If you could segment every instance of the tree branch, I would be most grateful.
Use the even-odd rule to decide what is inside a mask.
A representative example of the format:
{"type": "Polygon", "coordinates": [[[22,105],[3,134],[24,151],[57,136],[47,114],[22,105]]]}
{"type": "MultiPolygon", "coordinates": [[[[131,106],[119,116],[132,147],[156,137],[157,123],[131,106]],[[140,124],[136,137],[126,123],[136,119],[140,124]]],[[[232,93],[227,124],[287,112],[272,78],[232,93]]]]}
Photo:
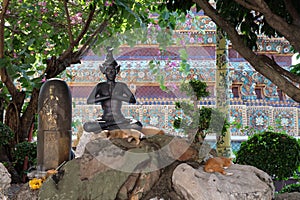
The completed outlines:
{"type": "Polygon", "coordinates": [[[37,112],[38,106],[38,98],[40,89],[34,87],[31,96],[30,101],[24,112],[24,113],[21,118],[21,122],[22,130],[21,129],[19,135],[21,138],[25,138],[29,136],[28,135],[31,125],[34,120],[34,114],[38,113],[37,112]]]}
{"type": "Polygon", "coordinates": [[[283,76],[276,70],[271,66],[263,60],[261,56],[257,56],[251,49],[246,46],[241,37],[236,30],[234,26],[220,16],[214,8],[205,0],[194,0],[204,11],[206,15],[210,17],[217,25],[225,31],[230,39],[233,48],[250,63],[255,70],[270,80],[289,96],[296,101],[300,103],[300,89],[297,87],[290,81],[283,76]]]}
{"type": "Polygon", "coordinates": [[[85,43],[80,49],[81,50],[77,51],[75,55],[80,58],[89,50],[92,44],[94,44],[97,39],[96,36],[104,31],[105,28],[107,27],[109,19],[112,18],[112,16],[115,14],[111,14],[108,18],[108,19],[104,20],[101,24],[88,39],[85,43]]]}
{"type": "Polygon", "coordinates": [[[4,58],[4,32],[5,18],[5,14],[7,10],[9,4],[9,0],[4,0],[2,4],[2,10],[0,16],[0,58],[4,58]]]}
{"type": "Polygon", "coordinates": [[[67,27],[68,31],[70,45],[74,42],[73,35],[72,36],[71,22],[68,8],[67,3],[68,2],[64,0],[64,7],[66,14],[68,29],[67,27]]]}
{"type": "Polygon", "coordinates": [[[292,81],[297,82],[295,83],[300,83],[300,76],[299,76],[288,71],[281,67],[275,62],[274,57],[272,57],[272,59],[265,55],[259,55],[257,56],[261,58],[260,59],[264,61],[264,63],[275,70],[280,74],[286,77],[292,81]]]}
{"type": "Polygon", "coordinates": [[[254,3],[256,2],[250,1],[252,2],[241,0],[234,0],[235,2],[250,10],[257,10],[257,9],[259,6],[259,4],[254,3]]]}
{"type": "Polygon", "coordinates": [[[45,71],[47,75],[47,79],[53,77],[57,75],[66,69],[66,67],[70,66],[72,64],[80,63],[81,58],[88,49],[90,49],[91,45],[96,41],[96,38],[97,34],[102,33],[107,26],[109,19],[115,14],[111,14],[108,18],[103,21],[94,32],[87,40],[83,46],[76,52],[69,52],[67,55],[66,52],[62,56],[57,59],[54,55],[51,59],[47,61],[47,67],[45,71]]]}
{"type": "MultiPolygon", "coordinates": [[[[0,55],[0,59],[4,59],[4,33],[5,15],[8,8],[9,2],[9,0],[4,0],[2,5],[2,11],[0,17],[0,55]]],[[[1,81],[4,83],[7,88],[9,92],[12,96],[13,98],[17,96],[17,89],[14,84],[7,72],[6,66],[2,66],[0,70],[1,81]]]]}
{"type": "Polygon", "coordinates": [[[293,24],[294,24],[298,26],[300,26],[300,16],[297,10],[293,4],[294,3],[290,0],[284,0],[285,5],[287,10],[292,17],[293,19],[293,24]]]}
{"type": "Polygon", "coordinates": [[[287,24],[286,20],[272,12],[267,3],[263,0],[253,0],[257,5],[257,7],[251,6],[249,6],[249,3],[246,3],[242,0],[235,0],[237,3],[249,9],[254,10],[263,14],[268,24],[274,29],[283,35],[290,43],[294,48],[296,51],[300,52],[300,41],[298,37],[298,33],[300,32],[300,27],[295,25],[296,24],[287,24]]]}
{"type": "Polygon", "coordinates": [[[92,6],[92,10],[90,11],[89,16],[81,32],[76,39],[70,46],[59,58],[59,60],[63,61],[65,59],[70,55],[76,45],[78,45],[81,40],[88,30],[88,29],[93,18],[95,12],[96,6],[94,6],[96,5],[92,6]]]}

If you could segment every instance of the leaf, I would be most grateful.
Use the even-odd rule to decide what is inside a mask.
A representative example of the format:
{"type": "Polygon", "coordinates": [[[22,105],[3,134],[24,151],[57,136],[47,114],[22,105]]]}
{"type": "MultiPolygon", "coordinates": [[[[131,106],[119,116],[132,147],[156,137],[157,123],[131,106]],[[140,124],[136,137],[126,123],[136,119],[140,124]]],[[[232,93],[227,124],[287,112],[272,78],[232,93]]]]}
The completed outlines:
{"type": "Polygon", "coordinates": [[[35,71],[27,71],[26,74],[27,76],[31,76],[35,74],[37,72],[35,71]]]}
{"type": "Polygon", "coordinates": [[[31,39],[27,41],[26,45],[28,46],[32,45],[35,41],[35,38],[31,38],[31,39]]]}
{"type": "Polygon", "coordinates": [[[169,11],[166,10],[162,12],[164,13],[161,14],[161,16],[164,20],[168,20],[170,16],[169,11]]]}
{"type": "Polygon", "coordinates": [[[164,85],[160,85],[160,89],[163,91],[167,91],[167,87],[164,85]]]}
{"type": "Polygon", "coordinates": [[[12,64],[10,64],[10,59],[9,59],[6,57],[2,58],[0,58],[0,69],[4,67],[8,67],[12,64]]]}
{"type": "Polygon", "coordinates": [[[180,49],[179,51],[180,55],[180,58],[183,60],[188,60],[188,55],[186,50],[184,49],[180,49]]]}
{"type": "Polygon", "coordinates": [[[124,7],[125,10],[129,13],[134,16],[137,21],[139,22],[140,26],[144,28],[146,27],[142,20],[137,14],[138,13],[133,12],[129,7],[119,0],[115,0],[115,2],[116,4],[121,6],[124,7]]]}

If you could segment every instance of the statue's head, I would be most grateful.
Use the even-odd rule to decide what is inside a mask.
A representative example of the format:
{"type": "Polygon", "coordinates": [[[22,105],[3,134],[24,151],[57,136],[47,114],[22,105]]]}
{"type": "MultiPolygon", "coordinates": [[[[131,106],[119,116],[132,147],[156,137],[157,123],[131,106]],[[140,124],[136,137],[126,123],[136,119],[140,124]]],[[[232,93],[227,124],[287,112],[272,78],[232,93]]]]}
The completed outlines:
{"type": "Polygon", "coordinates": [[[111,47],[107,47],[107,55],[103,64],[99,66],[100,69],[103,74],[106,74],[108,67],[111,72],[112,69],[116,71],[116,74],[118,74],[120,70],[120,66],[116,61],[113,56],[113,48],[111,47]]]}

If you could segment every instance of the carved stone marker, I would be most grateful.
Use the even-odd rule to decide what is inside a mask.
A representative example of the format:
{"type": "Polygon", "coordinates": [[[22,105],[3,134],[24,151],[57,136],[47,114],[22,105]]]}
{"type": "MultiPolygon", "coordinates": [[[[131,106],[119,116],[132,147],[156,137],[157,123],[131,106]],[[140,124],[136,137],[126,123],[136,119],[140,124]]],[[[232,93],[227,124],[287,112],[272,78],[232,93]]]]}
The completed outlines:
{"type": "Polygon", "coordinates": [[[71,130],[72,114],[72,105],[71,94],[68,85],[63,81],[59,79],[50,79],[43,84],[40,91],[38,105],[38,124],[37,147],[37,163],[38,171],[44,171],[57,168],[62,162],[70,160],[71,154],[71,140],[72,134],[71,130]]]}

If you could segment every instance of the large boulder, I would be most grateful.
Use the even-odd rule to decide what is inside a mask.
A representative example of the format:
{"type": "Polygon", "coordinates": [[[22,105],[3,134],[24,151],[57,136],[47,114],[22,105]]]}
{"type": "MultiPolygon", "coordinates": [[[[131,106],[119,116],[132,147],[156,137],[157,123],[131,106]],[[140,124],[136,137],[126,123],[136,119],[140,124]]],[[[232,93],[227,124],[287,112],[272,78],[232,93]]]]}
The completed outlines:
{"type": "Polygon", "coordinates": [[[105,135],[91,134],[84,134],[82,138],[84,142],[79,142],[76,158],[66,163],[59,171],[59,173],[48,178],[40,190],[39,195],[39,199],[47,200],[48,199],[71,199],[128,200],[170,199],[174,200],[211,199],[216,200],[220,199],[224,200],[229,199],[272,199],[274,192],[273,182],[267,174],[253,167],[234,164],[227,170],[233,173],[233,176],[226,176],[215,173],[207,173],[203,171],[202,161],[209,153],[210,149],[210,145],[195,146],[195,144],[189,144],[185,139],[167,135],[158,135],[144,137],[139,144],[134,140],[128,142],[128,138],[121,139],[117,138],[113,139],[108,139],[105,135]]]}
{"type": "MultiPolygon", "coordinates": [[[[191,145],[186,139],[178,137],[176,137],[168,135],[148,135],[144,141],[145,142],[157,144],[160,148],[163,148],[164,153],[166,153],[171,157],[177,160],[183,161],[192,160],[198,160],[199,154],[199,149],[201,149],[201,146],[195,146],[195,144],[191,145]]],[[[107,134],[103,131],[97,134],[92,133],[83,131],[83,133],[80,139],[76,148],[75,155],[75,157],[81,157],[86,149],[86,145],[90,142],[95,140],[99,138],[103,139],[107,139],[107,134]]],[[[211,149],[210,145],[208,150],[206,150],[205,153],[206,155],[211,149]]]]}
{"type": "Polygon", "coordinates": [[[82,135],[80,137],[79,141],[77,141],[76,149],[75,153],[75,157],[81,157],[83,154],[84,153],[86,144],[98,138],[104,138],[102,139],[106,138],[106,135],[102,132],[98,134],[91,133],[89,132],[83,131],[82,135]]]}
{"type": "MultiPolygon", "coordinates": [[[[162,176],[162,173],[166,167],[175,162],[178,158],[191,160],[196,158],[195,151],[187,146],[188,153],[183,157],[173,150],[169,148],[169,144],[173,142],[177,144],[184,144],[185,139],[175,138],[173,136],[161,135],[157,135],[143,139],[137,146],[136,141],[128,142],[128,139],[110,139],[100,136],[90,136],[85,138],[86,144],[82,145],[77,153],[77,158],[68,162],[60,169],[59,173],[47,179],[40,190],[39,198],[44,200],[49,199],[87,199],[112,200],[117,199],[121,200],[130,199],[142,199],[142,197],[147,195],[162,176]]],[[[185,151],[180,151],[180,153],[185,153],[185,151]]]]}
{"type": "Polygon", "coordinates": [[[256,168],[251,166],[234,164],[227,169],[226,171],[234,174],[230,176],[226,176],[219,173],[207,173],[203,171],[203,166],[196,169],[185,163],[178,166],[174,171],[172,179],[174,188],[177,193],[182,195],[185,199],[192,200],[238,200],[243,199],[252,200],[270,200],[274,197],[275,189],[272,180],[268,174],[256,168]]]}
{"type": "Polygon", "coordinates": [[[299,200],[300,198],[300,193],[298,192],[293,192],[289,193],[277,194],[274,200],[299,200]]]}

